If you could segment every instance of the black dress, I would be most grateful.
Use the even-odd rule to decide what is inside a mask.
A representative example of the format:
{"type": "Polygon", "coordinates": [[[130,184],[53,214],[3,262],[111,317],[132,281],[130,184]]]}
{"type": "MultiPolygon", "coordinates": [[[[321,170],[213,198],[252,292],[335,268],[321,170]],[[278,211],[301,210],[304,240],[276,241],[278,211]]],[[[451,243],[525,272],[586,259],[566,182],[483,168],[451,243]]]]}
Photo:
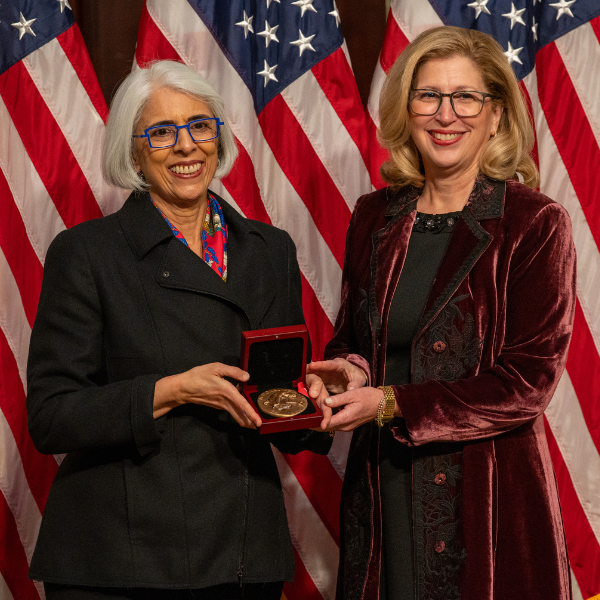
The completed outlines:
{"type": "MultiPolygon", "coordinates": [[[[428,215],[418,212],[413,228],[404,265],[392,302],[388,319],[385,382],[386,386],[411,383],[411,345],[419,319],[447,248],[460,211],[439,215],[428,215]]],[[[380,600],[414,600],[412,501],[412,455],[411,450],[393,438],[390,428],[386,426],[380,430],[380,454],[379,459],[382,520],[383,525],[380,600]]]]}

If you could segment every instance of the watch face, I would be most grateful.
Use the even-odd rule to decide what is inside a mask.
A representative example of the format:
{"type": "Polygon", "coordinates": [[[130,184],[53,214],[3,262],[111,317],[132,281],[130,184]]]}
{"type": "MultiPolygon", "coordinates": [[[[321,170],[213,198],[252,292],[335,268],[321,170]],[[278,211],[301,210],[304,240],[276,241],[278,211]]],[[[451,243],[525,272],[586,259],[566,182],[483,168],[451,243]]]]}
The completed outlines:
{"type": "Polygon", "coordinates": [[[289,417],[298,415],[305,411],[308,405],[307,398],[294,390],[277,388],[261,393],[258,398],[258,405],[261,410],[269,415],[277,417],[289,417]]]}

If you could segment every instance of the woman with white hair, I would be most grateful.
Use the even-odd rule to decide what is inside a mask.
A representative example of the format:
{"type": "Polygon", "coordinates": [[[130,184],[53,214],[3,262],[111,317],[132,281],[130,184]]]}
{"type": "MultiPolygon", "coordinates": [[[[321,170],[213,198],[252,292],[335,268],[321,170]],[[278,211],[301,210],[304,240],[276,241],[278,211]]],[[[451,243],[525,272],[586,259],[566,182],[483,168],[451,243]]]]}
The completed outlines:
{"type": "Polygon", "coordinates": [[[51,489],[30,571],[31,578],[44,582],[47,600],[216,599],[279,599],[284,581],[293,579],[294,561],[280,482],[270,442],[289,453],[306,448],[327,453],[331,437],[317,432],[259,435],[260,417],[235,386],[250,376],[239,368],[242,331],[303,323],[300,275],[293,243],[287,232],[243,218],[208,188],[213,178],[227,175],[238,153],[219,97],[206,81],[185,65],[165,60],[130,74],[115,96],[107,126],[103,155],[103,174],[110,183],[134,191],[118,213],[77,226],[58,235],[48,250],[39,308],[32,333],[28,369],[29,430],[39,452],[66,454],[51,489]]]}

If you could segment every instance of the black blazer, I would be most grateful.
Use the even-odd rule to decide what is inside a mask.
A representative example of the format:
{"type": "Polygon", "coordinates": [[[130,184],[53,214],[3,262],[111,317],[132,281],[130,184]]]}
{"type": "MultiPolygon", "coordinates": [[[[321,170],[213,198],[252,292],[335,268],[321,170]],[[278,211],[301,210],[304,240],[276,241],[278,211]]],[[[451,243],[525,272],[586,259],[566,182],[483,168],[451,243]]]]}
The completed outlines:
{"type": "Polygon", "coordinates": [[[200,588],[223,583],[292,580],[294,563],[280,481],[269,441],[289,453],[311,444],[313,450],[328,452],[328,436],[309,433],[267,436],[239,427],[227,412],[196,405],[180,406],[155,421],[152,416],[154,385],[159,378],[215,361],[239,366],[241,331],[303,323],[300,273],[290,235],[269,225],[244,219],[220,199],[228,228],[228,279],[226,283],[175,237],[146,194],[133,194],[116,214],[81,224],[56,236],[48,251],[38,312],[32,333],[28,367],[28,397],[29,429],[35,445],[42,453],[67,453],[51,488],[30,570],[32,579],[81,585],[174,588],[200,588]]]}

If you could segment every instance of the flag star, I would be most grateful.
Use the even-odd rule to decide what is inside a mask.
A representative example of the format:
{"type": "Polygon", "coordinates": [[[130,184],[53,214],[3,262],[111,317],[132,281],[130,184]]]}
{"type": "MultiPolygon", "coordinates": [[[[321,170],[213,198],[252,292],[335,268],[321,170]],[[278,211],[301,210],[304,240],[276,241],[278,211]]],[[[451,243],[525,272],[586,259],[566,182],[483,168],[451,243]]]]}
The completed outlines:
{"type": "Polygon", "coordinates": [[[475,17],[477,19],[483,11],[488,14],[491,14],[488,8],[487,9],[487,4],[489,0],[476,0],[467,6],[474,8],[476,12],[475,17]]]}
{"type": "Polygon", "coordinates": [[[269,8],[271,3],[274,2],[280,3],[280,0],[266,0],[267,4],[267,9],[269,8]]]}
{"type": "Polygon", "coordinates": [[[254,16],[250,16],[249,18],[244,10],[243,15],[243,21],[239,22],[234,25],[239,26],[240,26],[244,28],[245,35],[245,39],[247,39],[247,36],[249,31],[253,33],[254,33],[254,29],[253,28],[252,23],[254,16]]]}
{"type": "Polygon", "coordinates": [[[533,24],[531,28],[531,29],[533,33],[533,37],[534,41],[537,41],[537,29],[539,24],[535,22],[535,17],[533,17],[533,24]]]}
{"type": "Polygon", "coordinates": [[[340,19],[339,12],[336,5],[335,0],[334,1],[334,10],[328,13],[330,15],[334,17],[336,21],[336,25],[339,29],[340,19]]]}
{"type": "Polygon", "coordinates": [[[20,21],[16,23],[12,23],[12,26],[19,29],[19,40],[21,40],[26,33],[32,34],[35,38],[36,35],[31,28],[31,24],[36,20],[36,18],[28,20],[27,21],[21,12],[20,15],[20,21]]]}
{"type": "Polygon", "coordinates": [[[278,42],[279,41],[276,35],[276,32],[279,26],[279,25],[273,26],[275,27],[270,27],[267,21],[265,19],[265,31],[256,34],[265,38],[265,44],[267,48],[272,40],[278,42]]]}
{"type": "Polygon", "coordinates": [[[56,0],[59,2],[60,6],[61,13],[63,13],[65,7],[71,10],[73,10],[72,9],[69,3],[69,0],[56,0]]]}
{"type": "Polygon", "coordinates": [[[504,54],[507,58],[510,65],[513,62],[517,62],[522,65],[522,61],[518,57],[519,53],[523,50],[523,47],[514,49],[509,40],[508,45],[508,50],[504,54]]]}
{"type": "Polygon", "coordinates": [[[295,5],[301,8],[301,18],[305,13],[308,9],[316,13],[317,11],[312,4],[314,0],[298,0],[294,2],[292,2],[292,5],[295,5]]]}
{"type": "Polygon", "coordinates": [[[548,5],[557,9],[557,14],[556,21],[564,14],[565,14],[571,17],[575,17],[571,11],[570,7],[574,4],[576,0],[560,0],[560,2],[550,4],[548,5]]]}
{"type": "Polygon", "coordinates": [[[526,8],[518,10],[511,1],[511,12],[501,15],[504,17],[508,17],[511,21],[511,31],[515,23],[519,23],[523,25],[527,25],[524,21],[521,16],[525,12],[526,8]]]}
{"type": "Polygon", "coordinates": [[[266,87],[268,82],[271,80],[278,82],[278,79],[275,77],[274,72],[278,65],[271,66],[270,68],[266,60],[264,60],[264,67],[263,71],[256,73],[264,77],[264,87],[266,87]]]}
{"type": "Polygon", "coordinates": [[[314,34],[306,38],[299,29],[299,39],[289,43],[295,45],[299,48],[300,56],[302,56],[303,51],[306,49],[311,50],[315,53],[315,50],[311,44],[312,39],[314,38],[316,34],[314,34]]]}

